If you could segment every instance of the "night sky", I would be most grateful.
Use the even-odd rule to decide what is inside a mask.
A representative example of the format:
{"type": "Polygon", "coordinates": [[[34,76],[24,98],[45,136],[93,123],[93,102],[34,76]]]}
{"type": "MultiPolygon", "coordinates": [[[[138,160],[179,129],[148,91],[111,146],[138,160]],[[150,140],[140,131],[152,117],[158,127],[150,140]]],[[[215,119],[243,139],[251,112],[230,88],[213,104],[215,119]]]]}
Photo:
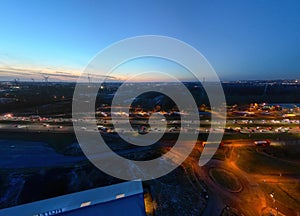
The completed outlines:
{"type": "MultiPolygon", "coordinates": [[[[235,0],[221,1],[173,1],[169,0],[161,1],[117,1],[79,1],[73,0],[13,1],[1,1],[0,16],[0,80],[11,80],[18,77],[22,80],[42,79],[41,73],[52,74],[52,80],[73,80],[99,51],[113,43],[124,38],[141,35],[161,35],[173,37],[183,41],[194,47],[205,56],[222,80],[261,79],[300,79],[300,1],[257,0],[241,1],[235,0]]],[[[131,70],[128,65],[125,70],[131,70]]]]}

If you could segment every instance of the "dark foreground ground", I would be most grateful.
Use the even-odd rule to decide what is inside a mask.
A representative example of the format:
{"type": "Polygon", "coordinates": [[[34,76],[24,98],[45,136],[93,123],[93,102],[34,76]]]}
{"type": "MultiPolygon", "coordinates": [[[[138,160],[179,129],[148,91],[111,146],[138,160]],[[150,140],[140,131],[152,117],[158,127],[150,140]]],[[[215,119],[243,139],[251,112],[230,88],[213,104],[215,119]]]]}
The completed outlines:
{"type": "MultiPolygon", "coordinates": [[[[278,212],[283,215],[299,215],[300,203],[300,163],[299,159],[300,151],[298,139],[287,141],[273,140],[271,147],[255,147],[251,140],[230,140],[228,136],[224,146],[220,148],[211,161],[203,167],[198,167],[198,159],[203,148],[201,140],[205,140],[205,136],[199,136],[199,140],[189,158],[179,167],[167,175],[160,178],[144,182],[147,214],[164,215],[267,215],[278,212]]],[[[0,207],[3,208],[61,195],[120,182],[121,180],[111,177],[95,168],[85,157],[80,150],[73,134],[69,133],[60,134],[46,133],[6,133],[1,133],[0,192],[0,207]]],[[[155,158],[168,151],[172,145],[172,136],[166,137],[167,142],[157,145],[152,148],[135,149],[125,144],[115,134],[109,134],[105,139],[112,144],[109,146],[119,154],[125,157],[138,160],[155,158]]]]}

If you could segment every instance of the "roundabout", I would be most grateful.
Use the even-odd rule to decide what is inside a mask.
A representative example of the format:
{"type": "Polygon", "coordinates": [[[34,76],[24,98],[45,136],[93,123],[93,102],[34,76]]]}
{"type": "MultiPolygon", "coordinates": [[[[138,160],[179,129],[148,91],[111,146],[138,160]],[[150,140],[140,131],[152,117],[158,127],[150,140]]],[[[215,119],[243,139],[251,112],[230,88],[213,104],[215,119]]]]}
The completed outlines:
{"type": "Polygon", "coordinates": [[[229,192],[236,193],[241,192],[243,188],[242,185],[236,175],[231,172],[226,170],[222,168],[211,168],[209,171],[209,175],[214,182],[229,192]]]}

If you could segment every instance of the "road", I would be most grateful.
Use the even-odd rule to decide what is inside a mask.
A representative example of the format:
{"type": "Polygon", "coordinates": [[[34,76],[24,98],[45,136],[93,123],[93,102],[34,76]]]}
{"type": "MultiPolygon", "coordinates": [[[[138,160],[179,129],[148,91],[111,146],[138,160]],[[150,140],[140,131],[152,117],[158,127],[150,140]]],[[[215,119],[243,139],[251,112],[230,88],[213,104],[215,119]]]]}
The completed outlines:
{"type": "MultiPolygon", "coordinates": [[[[210,206],[210,200],[207,207],[206,215],[212,215],[210,211],[216,211],[213,207],[215,202],[217,203],[215,208],[220,205],[233,207],[233,208],[238,210],[239,214],[250,215],[261,215],[270,211],[276,212],[277,211],[282,215],[296,216],[297,214],[294,209],[289,208],[289,203],[283,203],[277,200],[276,201],[276,206],[273,202],[268,193],[267,195],[261,188],[261,184],[276,184],[281,183],[300,184],[300,177],[298,173],[287,175],[266,175],[254,173],[249,173],[242,170],[236,165],[237,156],[236,150],[239,148],[253,146],[253,141],[249,140],[233,140],[224,145],[229,149],[229,153],[224,161],[214,159],[200,169],[196,168],[193,170],[198,173],[200,179],[204,180],[211,192],[210,198],[212,203],[210,206]],[[243,190],[237,193],[233,193],[217,183],[210,177],[210,170],[215,168],[222,169],[234,174],[242,185],[243,190]],[[275,206],[278,208],[275,210],[275,206]]],[[[284,144],[289,145],[290,143],[284,144]]]]}
{"type": "MultiPolygon", "coordinates": [[[[63,119],[64,118],[52,119],[43,118],[40,120],[31,120],[27,117],[16,117],[6,118],[0,115],[0,130],[34,131],[73,132],[72,125],[73,121],[77,122],[82,125],[82,130],[94,131],[98,129],[94,120],[88,119],[76,119],[74,120],[69,118],[63,119]]],[[[226,125],[227,123],[226,133],[238,132],[248,134],[250,135],[256,133],[268,134],[281,133],[287,133],[300,134],[300,120],[283,119],[279,120],[274,119],[244,120],[238,119],[227,120],[226,125]]],[[[165,131],[164,130],[167,124],[167,132],[177,133],[181,131],[189,131],[195,133],[199,133],[222,132],[222,122],[212,122],[209,120],[200,119],[200,127],[196,121],[188,120],[183,121],[177,120],[167,120],[163,117],[158,116],[151,118],[151,124],[155,125],[151,128],[147,128],[147,130],[151,130],[152,133],[165,131]],[[209,129],[212,124],[213,128],[209,129]]],[[[117,131],[131,132],[132,128],[127,125],[128,121],[136,128],[142,125],[146,125],[150,122],[146,119],[130,118],[126,116],[122,117],[117,117],[114,120],[118,125],[117,131]]],[[[102,125],[109,128],[113,127],[112,119],[106,118],[97,121],[97,125],[102,125]]]]}

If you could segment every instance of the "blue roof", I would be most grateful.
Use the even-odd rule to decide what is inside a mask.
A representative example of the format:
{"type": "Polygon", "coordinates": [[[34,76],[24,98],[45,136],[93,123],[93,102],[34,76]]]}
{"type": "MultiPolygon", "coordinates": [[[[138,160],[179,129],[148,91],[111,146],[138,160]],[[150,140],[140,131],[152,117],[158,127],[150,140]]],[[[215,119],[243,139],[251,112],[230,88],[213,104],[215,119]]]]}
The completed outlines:
{"type": "Polygon", "coordinates": [[[145,216],[145,210],[142,185],[141,181],[132,181],[119,184],[88,190],[45,200],[0,210],[0,216],[20,215],[25,216],[48,216],[52,215],[67,216],[77,216],[82,215],[86,216],[99,215],[116,215],[133,216],[131,215],[140,216],[145,216]]]}
{"type": "Polygon", "coordinates": [[[126,216],[145,216],[144,198],[142,193],[137,195],[133,195],[123,199],[117,200],[112,201],[79,209],[59,214],[59,216],[91,216],[100,215],[107,216],[105,215],[114,216],[121,216],[119,215],[126,216]]]}

